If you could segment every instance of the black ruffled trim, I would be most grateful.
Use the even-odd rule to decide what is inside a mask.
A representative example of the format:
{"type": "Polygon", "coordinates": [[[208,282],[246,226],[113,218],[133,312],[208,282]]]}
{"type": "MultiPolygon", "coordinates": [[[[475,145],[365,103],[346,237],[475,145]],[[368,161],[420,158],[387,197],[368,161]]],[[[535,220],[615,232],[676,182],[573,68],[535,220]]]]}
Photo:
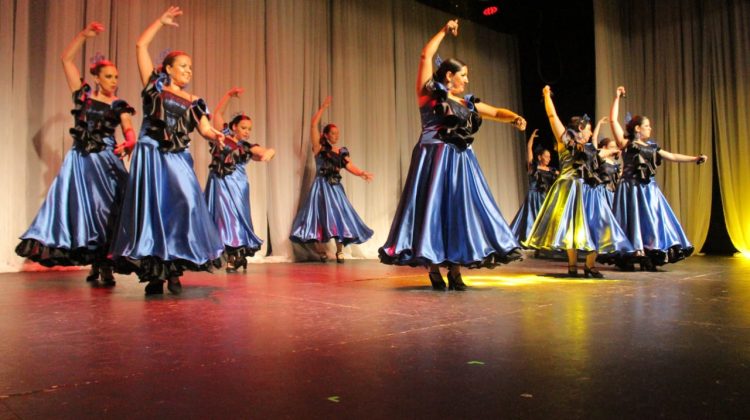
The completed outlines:
{"type": "MultiPolygon", "coordinates": [[[[185,114],[176,119],[174,126],[168,127],[165,119],[165,112],[161,95],[164,85],[169,82],[166,74],[153,72],[142,92],[144,115],[145,134],[157,141],[161,152],[179,152],[184,150],[188,147],[191,140],[189,135],[197,126],[200,120],[204,116],[210,117],[206,103],[203,99],[197,99],[191,103],[185,114]]],[[[180,100],[185,101],[185,99],[174,95],[180,100]]]]}
{"type": "Polygon", "coordinates": [[[84,153],[98,153],[105,149],[107,145],[103,139],[113,137],[115,130],[120,123],[120,118],[122,113],[126,113],[135,114],[135,109],[130,106],[123,100],[117,100],[108,106],[103,116],[92,121],[89,121],[90,116],[87,111],[92,107],[93,100],[90,97],[91,88],[85,81],[80,88],[72,94],[74,106],[70,113],[74,116],[74,125],[69,132],[74,141],[74,146],[80,151],[84,153]]]}
{"type": "Polygon", "coordinates": [[[211,172],[222,178],[233,173],[236,169],[237,165],[242,165],[251,160],[252,156],[251,148],[258,145],[249,143],[244,141],[239,141],[234,149],[227,144],[222,148],[215,144],[211,144],[211,152],[212,160],[209,166],[211,172]]]}
{"type": "Polygon", "coordinates": [[[138,260],[129,259],[124,257],[119,257],[114,260],[114,271],[121,274],[128,274],[135,273],[141,282],[161,280],[167,280],[171,277],[181,277],[185,271],[201,271],[212,272],[214,268],[218,269],[222,266],[223,258],[214,259],[202,264],[198,264],[185,260],[181,259],[169,261],[164,261],[157,257],[148,257],[138,260]]]}
{"type": "Polygon", "coordinates": [[[16,254],[47,267],[62,266],[81,266],[88,265],[93,263],[106,264],[110,262],[107,258],[108,247],[104,247],[96,249],[80,248],[75,249],[57,248],[49,247],[34,239],[23,239],[15,249],[16,254]]]}
{"type": "Polygon", "coordinates": [[[552,167],[549,167],[549,170],[545,171],[535,168],[532,176],[535,181],[535,190],[539,192],[546,193],[553,184],[557,177],[555,173],[556,169],[552,167]]]}
{"type": "Polygon", "coordinates": [[[645,255],[637,255],[633,254],[621,255],[598,255],[597,262],[605,264],[614,265],[621,267],[626,267],[635,263],[641,263],[639,264],[649,263],[653,266],[661,266],[670,263],[675,263],[685,259],[694,253],[694,247],[690,247],[684,248],[678,244],[665,250],[645,250],[645,255]]]}
{"type": "Polygon", "coordinates": [[[321,166],[318,171],[318,176],[325,178],[329,184],[334,185],[340,184],[342,177],[340,173],[341,169],[346,166],[347,163],[350,158],[350,153],[346,147],[340,148],[338,153],[331,150],[321,150],[319,153],[323,161],[321,166]]]}
{"type": "Polygon", "coordinates": [[[255,256],[253,255],[260,250],[260,246],[256,247],[249,247],[245,246],[241,247],[235,247],[225,246],[224,254],[227,259],[234,258],[242,258],[255,256]]]}
{"type": "MultiPolygon", "coordinates": [[[[442,267],[448,267],[457,265],[471,269],[480,268],[493,268],[500,265],[522,260],[521,248],[515,248],[508,253],[504,254],[495,252],[487,256],[482,260],[465,264],[463,263],[459,264],[449,261],[443,261],[436,264],[442,267]]],[[[410,249],[403,251],[395,256],[389,256],[381,247],[379,250],[379,259],[382,264],[417,267],[428,267],[435,263],[423,257],[412,257],[410,249]]]]}

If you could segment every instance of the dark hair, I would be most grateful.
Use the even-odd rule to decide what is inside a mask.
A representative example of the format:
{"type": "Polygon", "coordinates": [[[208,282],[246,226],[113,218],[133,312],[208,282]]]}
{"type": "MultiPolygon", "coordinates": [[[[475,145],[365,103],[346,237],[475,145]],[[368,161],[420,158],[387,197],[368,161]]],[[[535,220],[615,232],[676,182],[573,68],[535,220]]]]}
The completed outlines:
{"type": "Polygon", "coordinates": [[[228,127],[233,131],[234,131],[236,126],[243,120],[247,120],[252,122],[252,119],[248,116],[243,113],[241,113],[232,118],[228,124],[228,127]]]}
{"type": "Polygon", "coordinates": [[[648,119],[648,117],[640,115],[635,115],[626,125],[625,130],[626,132],[624,137],[631,140],[635,140],[636,134],[635,128],[642,125],[644,121],[648,119]]]}
{"type": "Polygon", "coordinates": [[[115,67],[117,67],[111,61],[104,59],[100,59],[102,60],[97,61],[91,65],[89,69],[90,73],[94,76],[98,76],[102,69],[102,68],[110,66],[115,67]]]}
{"type": "Polygon", "coordinates": [[[546,152],[550,153],[550,158],[551,156],[551,152],[546,148],[542,147],[538,147],[535,151],[534,156],[537,161],[539,161],[539,156],[543,155],[546,152]]]}
{"type": "Polygon", "coordinates": [[[176,50],[171,52],[165,56],[160,67],[159,68],[159,72],[166,73],[166,68],[169,64],[169,66],[173,66],[176,58],[180,56],[189,56],[185,51],[176,50]]]}
{"type": "Polygon", "coordinates": [[[580,132],[586,125],[592,123],[588,117],[574,116],[570,118],[570,119],[566,127],[567,129],[572,130],[576,132],[580,132]]]}
{"type": "Polygon", "coordinates": [[[324,150],[328,151],[332,150],[332,147],[325,135],[330,133],[331,129],[338,127],[334,124],[330,123],[326,125],[325,125],[322,132],[319,142],[321,146],[324,150]]]}
{"type": "Polygon", "coordinates": [[[611,143],[614,142],[614,139],[609,137],[606,137],[601,140],[598,141],[598,146],[600,149],[604,149],[606,147],[611,143]]]}
{"type": "Polygon", "coordinates": [[[435,73],[434,72],[433,79],[437,82],[444,83],[448,72],[456,73],[462,69],[466,64],[462,61],[458,59],[454,58],[448,58],[442,62],[435,73]]]}

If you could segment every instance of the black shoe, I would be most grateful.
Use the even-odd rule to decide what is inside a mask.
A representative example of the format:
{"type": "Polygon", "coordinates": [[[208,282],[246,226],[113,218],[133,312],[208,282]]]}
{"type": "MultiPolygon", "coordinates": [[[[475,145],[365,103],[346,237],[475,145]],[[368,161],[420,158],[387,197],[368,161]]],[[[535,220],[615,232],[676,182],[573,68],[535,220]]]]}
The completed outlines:
{"type": "Polygon", "coordinates": [[[568,277],[572,277],[576,278],[578,277],[577,266],[570,266],[569,264],[568,269],[568,277]]]}
{"type": "Polygon", "coordinates": [[[604,275],[595,268],[594,267],[588,268],[590,267],[584,267],[584,277],[587,278],[595,278],[599,279],[604,278],[604,275]]]}
{"type": "Polygon", "coordinates": [[[87,283],[88,282],[95,282],[99,279],[100,271],[98,265],[92,264],[89,272],[86,278],[87,283]]]}
{"type": "Polygon", "coordinates": [[[336,259],[337,263],[342,264],[345,262],[343,252],[337,252],[336,255],[336,259]]]}
{"type": "Polygon", "coordinates": [[[145,294],[148,295],[161,295],[164,293],[163,288],[163,281],[161,280],[152,280],[154,281],[149,281],[145,288],[145,294]]]}
{"type": "Polygon", "coordinates": [[[104,267],[100,269],[100,272],[102,281],[102,285],[105,287],[112,287],[116,285],[116,282],[113,275],[113,271],[111,267],[104,267]]]}
{"type": "Polygon", "coordinates": [[[438,291],[442,291],[446,290],[446,284],[443,279],[440,273],[438,272],[429,272],[429,278],[432,285],[432,289],[438,291]]]}
{"type": "Polygon", "coordinates": [[[177,295],[181,293],[182,291],[182,286],[180,281],[179,278],[175,277],[173,278],[169,278],[167,286],[168,290],[173,294],[177,295]]]}
{"type": "Polygon", "coordinates": [[[459,273],[454,277],[451,272],[448,272],[448,286],[449,290],[462,291],[466,291],[467,287],[462,280],[461,274],[459,273]]]}
{"type": "Polygon", "coordinates": [[[320,262],[325,263],[326,263],[328,258],[326,253],[320,253],[319,256],[320,262]]]}
{"type": "Polygon", "coordinates": [[[243,257],[238,257],[236,261],[236,269],[239,269],[241,266],[245,272],[247,269],[247,261],[246,257],[242,256],[243,257]]]}

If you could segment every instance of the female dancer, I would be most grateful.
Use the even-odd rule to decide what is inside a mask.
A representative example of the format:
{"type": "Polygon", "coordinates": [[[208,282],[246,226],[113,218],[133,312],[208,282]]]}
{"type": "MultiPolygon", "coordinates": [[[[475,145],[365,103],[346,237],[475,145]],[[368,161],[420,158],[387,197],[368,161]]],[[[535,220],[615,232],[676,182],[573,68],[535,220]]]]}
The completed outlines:
{"type": "Polygon", "coordinates": [[[140,137],[131,161],[130,176],[117,235],[111,252],[117,260],[119,269],[125,272],[135,271],[142,282],[148,282],[145,294],[163,294],[163,281],[168,280],[168,289],[176,295],[183,290],[179,279],[185,270],[210,270],[212,264],[218,268],[224,246],[207,210],[203,195],[193,169],[193,161],[188,149],[189,133],[196,129],[208,140],[221,143],[224,136],[211,128],[205,101],[183,90],[192,78],[191,58],[185,52],[173,51],[165,57],[161,67],[155,70],[147,48],[160,29],[165,25],[176,26],[176,18],[184,13],[177,7],[171,7],[143,32],[137,43],[137,60],[144,89],[142,93],[144,116],[140,137]]]}
{"type": "Polygon", "coordinates": [[[129,153],[135,142],[135,134],[132,129],[131,116],[136,111],[124,101],[116,97],[119,70],[110,62],[100,58],[89,68],[96,85],[95,91],[83,80],[73,60],[87,38],[94,37],[104,30],[102,23],[92,22],[75,37],[62,55],[63,67],[68,84],[73,94],[75,126],[69,130],[74,142],[52,184],[45,200],[29,229],[21,237],[15,253],[48,267],[59,265],[93,265],[86,281],[96,282],[100,275],[105,286],[115,286],[111,262],[107,256],[128,175],[122,163],[115,153],[115,130],[119,124],[127,141],[117,147],[117,152],[129,153]]]}
{"type": "Polygon", "coordinates": [[[336,259],[338,263],[344,263],[343,246],[353,243],[359,244],[365,242],[373,235],[373,231],[365,225],[350,203],[340,182],[341,176],[339,172],[343,168],[368,182],[372,180],[374,175],[355,166],[351,159],[347,148],[337,146],[339,135],[338,127],[333,124],[326,125],[320,134],[318,127],[322,114],[332,101],[329,95],[313,116],[311,124],[311,136],[312,150],[316,160],[317,175],[305,202],[300,208],[293,223],[290,239],[298,243],[315,243],[321,262],[327,261],[327,255],[323,244],[334,238],[336,245],[336,259]]]}
{"type": "MultiPolygon", "coordinates": [[[[614,196],[614,213],[635,248],[643,269],[656,270],[656,266],[679,261],[691,255],[694,249],[685,234],[679,222],[655,181],[656,168],[661,164],[662,159],[678,163],[693,162],[700,165],[708,159],[705,155],[691,156],[668,152],[660,148],[651,137],[650,120],[644,116],[636,116],[627,122],[625,132],[618,121],[619,103],[621,96],[625,94],[625,87],[619,86],[610,113],[610,122],[614,136],[619,146],[623,151],[623,174],[614,196]]],[[[633,265],[632,261],[618,263],[620,267],[626,269],[633,269],[633,265]]]]}
{"type": "Polygon", "coordinates": [[[226,272],[235,272],[239,267],[247,268],[246,257],[254,255],[260,248],[263,241],[254,233],[250,210],[250,189],[245,168],[250,159],[266,162],[271,160],[275,153],[274,149],[268,149],[248,142],[252,128],[252,119],[243,113],[236,116],[226,125],[223,116],[230,98],[237,98],[244,90],[240,88],[232,88],[220,100],[213,118],[213,124],[216,129],[223,130],[226,142],[224,148],[212,143],[212,160],[205,190],[205,196],[209,211],[218,229],[224,244],[224,253],[227,258],[226,272]]]}
{"type": "Polygon", "coordinates": [[[577,258],[579,250],[587,253],[584,271],[586,277],[600,278],[604,276],[594,267],[598,254],[628,253],[632,251],[632,247],[614,218],[610,209],[604,200],[598,200],[591,192],[591,188],[586,181],[595,177],[597,150],[589,141],[592,136],[591,125],[587,117],[572,117],[567,127],[563,125],[558,116],[551,98],[551,89],[546,85],[543,90],[545,107],[556,141],[561,164],[561,174],[548,193],[525,245],[535,249],[546,250],[566,250],[568,258],[568,276],[577,277],[577,258]]]}
{"type": "Polygon", "coordinates": [[[595,193],[613,209],[614,193],[622,171],[620,163],[617,160],[620,154],[620,150],[615,139],[607,137],[598,142],[599,156],[600,157],[597,170],[597,182],[595,186],[595,193]]]}
{"type": "Polygon", "coordinates": [[[534,146],[533,148],[534,139],[538,137],[536,128],[529,138],[527,145],[527,169],[529,184],[529,189],[525,200],[522,206],[517,213],[510,225],[511,230],[518,241],[521,242],[526,240],[536,218],[547,192],[553,183],[559,173],[555,167],[550,166],[551,158],[551,154],[549,150],[541,148],[535,157],[534,146]]]}
{"type": "Polygon", "coordinates": [[[433,74],[432,59],[447,32],[458,35],[458,20],[451,20],[426,44],[422,51],[416,87],[422,122],[422,133],[413,153],[409,172],[387,241],[379,250],[381,263],[429,267],[429,277],[434,290],[445,290],[446,286],[439,269],[440,265],[448,267],[449,288],[453,290],[465,290],[466,286],[461,279],[460,267],[491,267],[520,258],[519,246],[493,198],[471,146],[474,134],[484,118],[512,124],[520,130],[525,130],[526,121],[512,111],[481,103],[472,95],[463,96],[468,80],[468,66],[455,58],[443,61],[433,74]]]}

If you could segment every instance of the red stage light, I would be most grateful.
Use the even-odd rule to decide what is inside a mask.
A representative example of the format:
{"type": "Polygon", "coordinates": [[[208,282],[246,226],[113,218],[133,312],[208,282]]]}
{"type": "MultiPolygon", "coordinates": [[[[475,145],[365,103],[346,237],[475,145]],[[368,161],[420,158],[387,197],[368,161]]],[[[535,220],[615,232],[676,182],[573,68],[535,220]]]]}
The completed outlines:
{"type": "Polygon", "coordinates": [[[485,16],[489,16],[493,15],[498,12],[498,7],[496,6],[489,6],[483,10],[483,15],[485,16]]]}

